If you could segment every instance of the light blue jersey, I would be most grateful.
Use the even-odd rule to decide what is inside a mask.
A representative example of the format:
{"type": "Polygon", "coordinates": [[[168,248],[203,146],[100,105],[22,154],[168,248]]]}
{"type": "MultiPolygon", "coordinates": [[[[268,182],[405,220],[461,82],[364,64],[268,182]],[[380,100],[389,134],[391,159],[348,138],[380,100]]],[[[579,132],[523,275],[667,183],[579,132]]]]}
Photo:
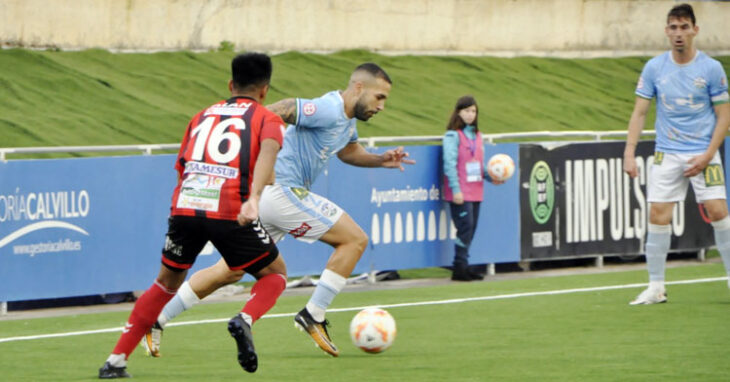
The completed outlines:
{"type": "Polygon", "coordinates": [[[323,170],[330,158],[351,142],[357,142],[358,138],[356,127],[356,119],[347,117],[344,111],[344,102],[339,91],[332,91],[318,98],[312,99],[297,99],[297,115],[296,124],[287,126],[282,149],[278,155],[275,167],[276,177],[276,183],[291,187],[303,187],[309,190],[316,178],[323,170]]]}
{"type": "Polygon", "coordinates": [[[716,117],[713,105],[728,102],[728,87],[726,75],[721,64],[701,51],[697,51],[694,59],[690,62],[682,65],[675,63],[670,52],[654,57],[646,63],[636,88],[636,95],[649,99],[656,97],[656,150],[668,153],[700,153],[705,151],[709,145],[716,123],[716,117]]]}

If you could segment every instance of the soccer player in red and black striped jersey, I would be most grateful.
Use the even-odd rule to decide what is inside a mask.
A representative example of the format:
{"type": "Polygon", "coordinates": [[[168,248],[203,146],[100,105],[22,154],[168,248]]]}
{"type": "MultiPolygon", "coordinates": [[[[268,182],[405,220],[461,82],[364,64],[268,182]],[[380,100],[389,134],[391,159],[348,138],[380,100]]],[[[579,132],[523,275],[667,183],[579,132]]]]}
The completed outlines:
{"type": "Polygon", "coordinates": [[[258,279],[251,291],[251,297],[240,312],[229,321],[227,328],[237,343],[239,364],[249,373],[257,370],[257,359],[251,333],[251,325],[273,306],[286,287],[286,266],[275,244],[258,220],[258,203],[264,186],[273,182],[275,160],[282,143],[284,124],[280,117],[261,106],[268,92],[272,69],[271,59],[264,54],[249,53],[236,56],[232,62],[231,98],[208,107],[193,117],[186,130],[175,167],[180,177],[173,195],[169,227],[162,255],[162,264],[157,278],[151,287],[138,299],[120,338],[98,375],[101,379],[130,377],[126,370],[127,359],[146,332],[151,328],[165,304],[174,296],[200,251],[209,240],[214,244],[231,270],[243,270],[258,279]]]}

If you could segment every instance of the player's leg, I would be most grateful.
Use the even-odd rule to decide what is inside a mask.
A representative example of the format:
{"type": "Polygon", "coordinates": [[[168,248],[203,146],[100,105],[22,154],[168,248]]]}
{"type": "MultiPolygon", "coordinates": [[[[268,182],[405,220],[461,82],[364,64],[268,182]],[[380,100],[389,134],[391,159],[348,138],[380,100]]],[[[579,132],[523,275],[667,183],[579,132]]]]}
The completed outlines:
{"type": "MultiPolygon", "coordinates": [[[[153,357],[159,357],[163,330],[166,324],[184,311],[190,309],[206,297],[221,287],[239,281],[245,273],[241,270],[231,270],[222,258],[217,263],[210,267],[197,271],[191,276],[189,281],[183,283],[174,298],[168,303],[160,314],[158,320],[146,334],[142,342],[147,354],[153,357]]],[[[276,209],[277,203],[276,196],[278,195],[271,186],[267,186],[261,195],[260,207],[263,213],[267,213],[267,217],[275,216],[279,213],[276,209]]],[[[261,222],[274,241],[278,242],[286,233],[274,225],[268,224],[262,215],[261,222]]]]}
{"type": "Polygon", "coordinates": [[[141,343],[145,349],[147,355],[154,357],[161,357],[160,349],[161,345],[162,335],[165,325],[183,312],[193,307],[203,299],[221,287],[239,281],[245,273],[241,270],[231,270],[222,258],[215,264],[207,268],[198,271],[193,274],[190,279],[182,284],[173,298],[165,306],[154,325],[147,331],[141,343]]]}
{"type": "Polygon", "coordinates": [[[676,154],[666,154],[656,153],[654,162],[650,168],[648,186],[648,202],[650,203],[649,220],[645,250],[647,268],[649,276],[649,286],[630,302],[631,305],[641,305],[667,302],[664,282],[666,258],[671,244],[671,224],[673,209],[677,201],[685,199],[689,181],[683,174],[686,158],[676,154]]]}
{"type": "MultiPolygon", "coordinates": [[[[723,260],[728,275],[730,278],[730,217],[728,217],[728,208],[726,200],[726,189],[723,175],[724,171],[719,154],[716,154],[712,161],[708,165],[703,172],[697,175],[691,179],[698,203],[703,203],[714,230],[716,246],[723,260]]],[[[727,284],[730,288],[730,279],[727,284]]]]}
{"type": "Polygon", "coordinates": [[[349,215],[344,212],[334,225],[319,240],[334,246],[334,251],[330,257],[318,281],[312,296],[304,308],[295,316],[295,324],[302,330],[307,332],[322,350],[333,356],[339,356],[339,351],[330,338],[327,328],[329,323],[325,318],[326,311],[336,296],[345,287],[346,279],[352,272],[367,246],[368,237],[349,215]]]}
{"type": "Polygon", "coordinates": [[[310,301],[295,317],[295,325],[309,334],[317,345],[332,356],[338,356],[338,350],[331,340],[326,328],[328,324],[324,318],[326,309],[345,284],[347,278],[351,273],[367,245],[367,237],[360,227],[336,204],[306,189],[288,187],[280,185],[274,185],[265,188],[260,205],[259,213],[267,231],[276,240],[288,233],[301,241],[310,242],[321,240],[336,248],[320,278],[310,301]]]}
{"type": "Polygon", "coordinates": [[[255,276],[257,280],[251,290],[249,299],[239,314],[235,315],[228,323],[228,330],[236,342],[238,354],[238,362],[246,372],[256,372],[258,365],[258,360],[254,345],[251,329],[252,325],[272,307],[286,287],[286,266],[274,242],[266,232],[258,220],[250,224],[242,227],[235,222],[221,222],[216,230],[213,241],[214,245],[218,248],[231,270],[242,270],[255,276]]]}
{"type": "Polygon", "coordinates": [[[222,257],[217,263],[212,266],[198,271],[193,274],[190,279],[182,284],[176,295],[164,308],[158,319],[158,323],[163,327],[171,320],[184,311],[189,309],[196,304],[219,288],[238,281],[243,277],[244,273],[242,270],[235,271],[230,269],[222,257]]]}
{"type": "MultiPolygon", "coordinates": [[[[730,218],[728,215],[728,207],[725,199],[706,200],[704,204],[713,227],[716,245],[717,249],[721,256],[728,276],[730,277],[730,218]]],[[[730,278],[727,285],[730,287],[730,278]]]]}
{"type": "Polygon", "coordinates": [[[140,340],[155,321],[160,312],[168,301],[174,296],[176,291],[185,278],[187,271],[193,264],[197,255],[207,240],[197,235],[200,218],[174,217],[170,219],[170,228],[167,234],[165,247],[163,251],[162,265],[157,278],[150,288],[142,294],[135,304],[121,336],[111,354],[104,365],[99,371],[99,378],[106,379],[128,377],[125,370],[128,358],[140,340]]]}

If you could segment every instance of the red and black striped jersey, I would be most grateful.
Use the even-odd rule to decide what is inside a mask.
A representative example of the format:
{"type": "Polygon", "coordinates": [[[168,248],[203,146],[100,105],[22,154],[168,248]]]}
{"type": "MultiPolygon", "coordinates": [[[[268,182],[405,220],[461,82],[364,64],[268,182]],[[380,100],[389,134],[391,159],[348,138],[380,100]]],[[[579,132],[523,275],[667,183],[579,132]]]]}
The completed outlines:
{"type": "Polygon", "coordinates": [[[255,163],[258,157],[262,141],[266,139],[275,139],[281,146],[285,126],[281,118],[251,98],[245,97],[234,97],[215,104],[201,111],[192,118],[185,132],[175,166],[179,176],[172,200],[171,215],[198,216],[214,219],[235,220],[242,204],[249,197],[255,163]]]}

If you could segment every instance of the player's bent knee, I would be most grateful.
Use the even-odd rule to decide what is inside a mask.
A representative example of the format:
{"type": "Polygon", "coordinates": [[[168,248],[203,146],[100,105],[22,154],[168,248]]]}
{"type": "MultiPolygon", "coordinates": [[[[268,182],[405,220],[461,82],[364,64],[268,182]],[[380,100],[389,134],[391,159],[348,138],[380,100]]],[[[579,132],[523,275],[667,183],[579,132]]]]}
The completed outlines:
{"type": "Polygon", "coordinates": [[[355,236],[352,243],[356,246],[357,250],[362,254],[365,250],[366,249],[369,242],[369,240],[368,235],[363,232],[361,230],[359,234],[355,236]]]}
{"type": "Polygon", "coordinates": [[[222,281],[226,281],[224,285],[226,285],[237,282],[244,276],[245,272],[242,270],[229,270],[225,275],[222,281]]]}

